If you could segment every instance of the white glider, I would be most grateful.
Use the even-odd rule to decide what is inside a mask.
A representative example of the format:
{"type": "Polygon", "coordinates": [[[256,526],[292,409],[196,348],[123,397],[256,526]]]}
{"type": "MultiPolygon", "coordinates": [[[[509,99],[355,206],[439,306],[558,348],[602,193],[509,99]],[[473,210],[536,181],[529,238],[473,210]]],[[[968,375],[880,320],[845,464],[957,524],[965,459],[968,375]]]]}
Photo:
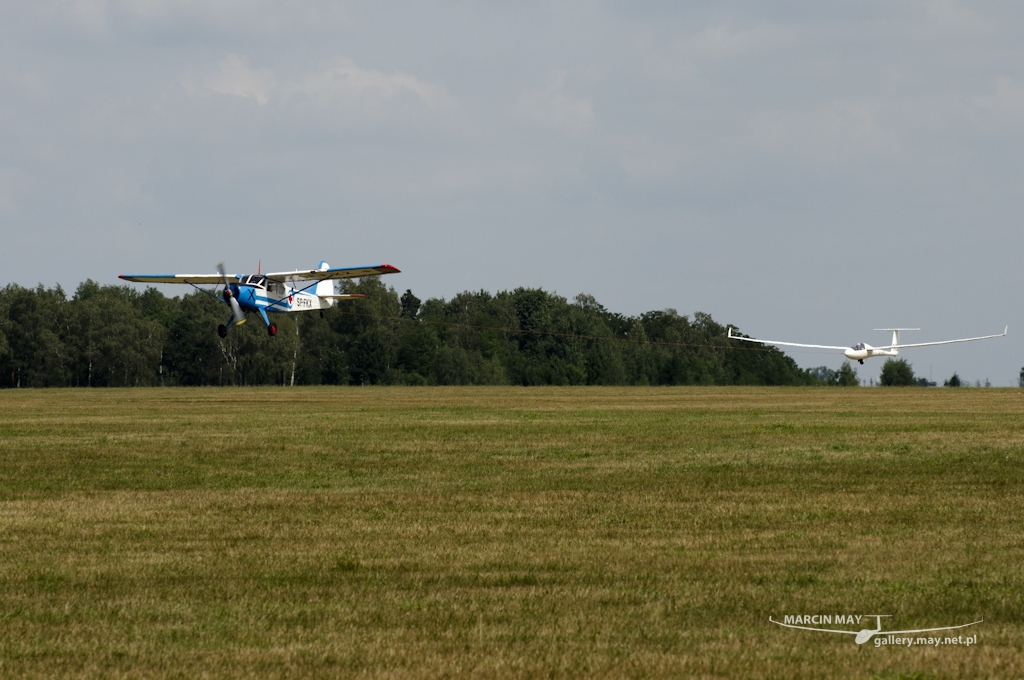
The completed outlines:
{"type": "Polygon", "coordinates": [[[1002,334],[998,334],[976,337],[923,343],[905,344],[899,344],[899,331],[916,331],[920,328],[894,328],[872,329],[876,331],[889,331],[893,332],[892,343],[888,346],[874,347],[865,343],[859,343],[851,347],[818,345],[776,341],[736,336],[731,333],[732,327],[728,328],[727,336],[732,339],[775,345],[820,349],[841,350],[848,359],[856,360],[863,365],[865,359],[875,356],[898,356],[898,349],[949,344],[981,340],[1005,336],[1008,331],[1008,325],[1002,334]]]}

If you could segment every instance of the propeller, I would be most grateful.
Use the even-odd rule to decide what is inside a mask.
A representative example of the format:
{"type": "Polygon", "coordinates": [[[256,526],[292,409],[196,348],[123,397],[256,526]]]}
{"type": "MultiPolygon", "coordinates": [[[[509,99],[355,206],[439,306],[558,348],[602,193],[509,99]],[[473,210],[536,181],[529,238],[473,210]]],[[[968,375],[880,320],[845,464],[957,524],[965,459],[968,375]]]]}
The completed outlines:
{"type": "Polygon", "coordinates": [[[224,267],[224,263],[220,262],[217,266],[224,284],[224,289],[222,293],[225,302],[230,306],[232,313],[233,324],[238,324],[244,322],[245,316],[240,307],[238,302],[232,294],[228,279],[224,267]]]}

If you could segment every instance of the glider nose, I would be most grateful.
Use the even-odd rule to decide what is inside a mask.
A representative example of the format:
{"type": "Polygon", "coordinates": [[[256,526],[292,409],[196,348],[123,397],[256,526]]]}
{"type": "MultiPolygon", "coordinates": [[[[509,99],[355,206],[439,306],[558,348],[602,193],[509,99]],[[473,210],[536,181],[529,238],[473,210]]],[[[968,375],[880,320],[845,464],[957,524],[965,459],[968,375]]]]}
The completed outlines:
{"type": "Polygon", "coordinates": [[[870,355],[868,347],[862,343],[860,343],[852,347],[847,348],[844,352],[844,356],[852,360],[856,360],[860,362],[869,357],[870,355]]]}

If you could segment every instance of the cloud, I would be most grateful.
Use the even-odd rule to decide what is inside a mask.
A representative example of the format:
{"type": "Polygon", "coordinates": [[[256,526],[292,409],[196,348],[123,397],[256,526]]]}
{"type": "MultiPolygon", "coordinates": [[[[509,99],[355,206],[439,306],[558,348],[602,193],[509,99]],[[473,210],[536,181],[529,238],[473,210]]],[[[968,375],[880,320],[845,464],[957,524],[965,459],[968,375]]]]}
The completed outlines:
{"type": "Polygon", "coordinates": [[[46,96],[48,90],[45,82],[38,75],[31,73],[17,73],[11,76],[11,81],[24,93],[35,99],[40,99],[46,96]]]}
{"type": "Polygon", "coordinates": [[[458,109],[457,104],[443,86],[422,81],[411,75],[400,72],[389,74],[376,70],[359,68],[351,59],[339,58],[328,64],[322,69],[303,77],[296,82],[286,84],[284,91],[286,97],[305,97],[321,105],[377,116],[388,116],[395,113],[398,108],[419,104],[429,110],[437,112],[458,109]]]}
{"type": "Polygon", "coordinates": [[[203,88],[214,93],[237,97],[254,99],[260,106],[266,105],[269,101],[271,94],[280,84],[269,69],[253,69],[240,57],[236,55],[229,55],[224,59],[207,75],[202,84],[203,88]]]}
{"type": "Polygon", "coordinates": [[[325,0],[40,0],[37,6],[38,15],[45,19],[70,25],[95,33],[117,30],[126,26],[154,28],[170,26],[185,27],[202,31],[212,28],[235,33],[255,30],[260,33],[272,32],[290,25],[308,28],[318,28],[343,26],[349,23],[347,7],[342,3],[325,0]]]}
{"type": "Polygon", "coordinates": [[[459,106],[442,85],[426,82],[400,71],[389,74],[376,70],[361,68],[350,59],[338,58],[306,74],[293,79],[280,79],[269,69],[251,67],[243,58],[230,54],[201,76],[187,75],[182,78],[183,87],[190,96],[214,94],[251,99],[259,106],[273,105],[283,108],[311,108],[333,115],[340,122],[375,122],[416,117],[419,113],[458,112],[459,106]]]}
{"type": "Polygon", "coordinates": [[[107,0],[53,0],[38,4],[38,11],[43,18],[76,25],[90,32],[101,32],[107,28],[109,19],[108,4],[107,0]]]}
{"type": "Polygon", "coordinates": [[[750,122],[751,137],[755,144],[763,148],[781,150],[821,162],[842,158],[869,155],[882,155],[901,151],[902,147],[898,134],[880,122],[880,104],[871,100],[840,100],[811,109],[792,111],[767,111],[754,116],[750,122]]]}
{"type": "Polygon", "coordinates": [[[580,136],[592,130],[595,124],[595,116],[591,101],[566,93],[564,87],[567,74],[565,71],[554,71],[550,73],[547,87],[527,93],[520,97],[513,109],[513,117],[522,122],[548,129],[560,131],[571,136],[580,136]]]}
{"type": "Polygon", "coordinates": [[[945,34],[976,35],[987,33],[993,30],[994,24],[990,21],[979,16],[955,0],[930,0],[927,4],[927,11],[930,29],[936,32],[945,34]]]}
{"type": "Polygon", "coordinates": [[[732,30],[726,26],[710,27],[691,38],[678,43],[678,47],[684,50],[707,56],[732,56],[782,45],[792,41],[796,34],[795,29],[770,25],[764,25],[745,30],[732,30]]]}
{"type": "Polygon", "coordinates": [[[15,197],[27,184],[27,178],[23,172],[16,169],[0,168],[0,211],[9,213],[14,212],[16,204],[15,197]]]}
{"type": "Polygon", "coordinates": [[[995,79],[993,90],[990,94],[976,98],[974,107],[979,115],[975,116],[983,126],[996,128],[1008,125],[1019,126],[1024,120],[1024,83],[1007,77],[1000,77],[995,79]]]}

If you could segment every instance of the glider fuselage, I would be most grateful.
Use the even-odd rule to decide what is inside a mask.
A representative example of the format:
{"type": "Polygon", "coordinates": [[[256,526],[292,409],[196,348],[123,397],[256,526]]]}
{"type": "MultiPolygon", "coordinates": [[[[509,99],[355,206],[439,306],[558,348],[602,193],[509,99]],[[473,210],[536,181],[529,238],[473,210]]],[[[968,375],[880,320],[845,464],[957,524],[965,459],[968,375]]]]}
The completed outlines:
{"type": "Polygon", "coordinates": [[[875,356],[898,356],[898,350],[891,350],[875,348],[865,343],[860,343],[844,350],[844,354],[848,359],[855,360],[861,363],[866,359],[875,356]]]}

